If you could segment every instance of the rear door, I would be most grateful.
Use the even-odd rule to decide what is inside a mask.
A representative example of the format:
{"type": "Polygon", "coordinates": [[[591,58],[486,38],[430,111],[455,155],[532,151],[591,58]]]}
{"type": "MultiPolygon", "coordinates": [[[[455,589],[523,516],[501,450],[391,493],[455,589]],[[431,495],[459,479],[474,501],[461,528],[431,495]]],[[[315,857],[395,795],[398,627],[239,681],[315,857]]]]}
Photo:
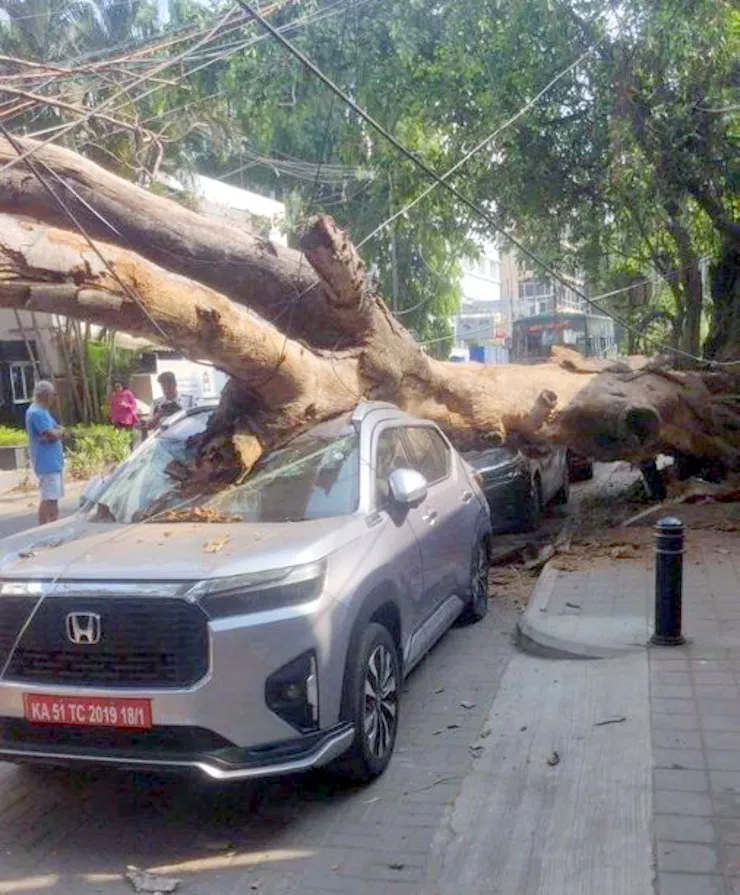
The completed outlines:
{"type": "Polygon", "coordinates": [[[428,497],[420,509],[422,527],[416,531],[420,542],[424,569],[427,609],[432,612],[453,593],[464,599],[469,583],[471,556],[479,518],[482,510],[456,456],[439,431],[433,426],[406,426],[405,431],[412,467],[424,475],[429,487],[428,497]]]}

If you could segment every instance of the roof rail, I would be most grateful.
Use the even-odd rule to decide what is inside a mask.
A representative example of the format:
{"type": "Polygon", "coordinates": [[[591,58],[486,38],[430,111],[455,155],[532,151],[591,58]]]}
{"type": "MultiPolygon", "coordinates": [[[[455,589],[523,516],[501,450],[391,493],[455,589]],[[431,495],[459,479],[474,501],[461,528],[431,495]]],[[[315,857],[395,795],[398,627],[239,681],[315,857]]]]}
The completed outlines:
{"type": "Polygon", "coordinates": [[[351,419],[352,423],[360,423],[371,413],[381,411],[391,411],[397,413],[403,413],[396,405],[389,402],[375,401],[364,401],[358,404],[352,415],[351,419]]]}

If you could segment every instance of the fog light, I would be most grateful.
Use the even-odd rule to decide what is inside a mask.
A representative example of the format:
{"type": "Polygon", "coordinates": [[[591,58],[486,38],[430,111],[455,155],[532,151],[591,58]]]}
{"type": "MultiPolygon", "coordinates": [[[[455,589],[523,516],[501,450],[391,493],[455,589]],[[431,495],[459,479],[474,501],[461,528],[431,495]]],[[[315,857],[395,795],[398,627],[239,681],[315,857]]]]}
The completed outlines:
{"type": "Polygon", "coordinates": [[[317,729],[319,717],[317,661],[314,652],[307,652],[279,669],[267,679],[265,687],[265,699],[269,709],[302,733],[317,729]]]}

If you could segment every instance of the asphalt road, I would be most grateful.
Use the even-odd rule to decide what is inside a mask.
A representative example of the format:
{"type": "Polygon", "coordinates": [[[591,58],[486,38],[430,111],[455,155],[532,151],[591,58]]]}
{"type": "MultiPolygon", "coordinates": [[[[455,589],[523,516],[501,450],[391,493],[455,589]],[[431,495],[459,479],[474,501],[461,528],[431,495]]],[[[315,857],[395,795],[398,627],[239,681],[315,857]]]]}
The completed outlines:
{"type": "MultiPolygon", "coordinates": [[[[37,524],[38,497],[35,491],[9,494],[0,496],[0,539],[33,527],[37,524]]],[[[60,503],[60,518],[69,515],[77,509],[81,487],[76,484],[67,487],[67,495],[60,503]]]]}

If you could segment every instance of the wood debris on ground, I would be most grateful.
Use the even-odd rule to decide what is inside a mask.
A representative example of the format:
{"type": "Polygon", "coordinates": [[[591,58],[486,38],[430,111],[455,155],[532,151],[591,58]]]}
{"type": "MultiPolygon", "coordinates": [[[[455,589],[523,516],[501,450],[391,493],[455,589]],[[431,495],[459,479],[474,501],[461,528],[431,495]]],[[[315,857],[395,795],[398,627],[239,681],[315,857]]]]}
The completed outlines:
{"type": "Polygon", "coordinates": [[[204,552],[211,554],[215,554],[221,551],[231,540],[230,535],[224,535],[224,536],[210,540],[204,546],[204,552]]]}
{"type": "Polygon", "coordinates": [[[175,891],[180,884],[180,880],[164,876],[148,871],[140,870],[134,866],[127,866],[124,876],[131,884],[135,892],[140,893],[170,893],[175,891]]]}

